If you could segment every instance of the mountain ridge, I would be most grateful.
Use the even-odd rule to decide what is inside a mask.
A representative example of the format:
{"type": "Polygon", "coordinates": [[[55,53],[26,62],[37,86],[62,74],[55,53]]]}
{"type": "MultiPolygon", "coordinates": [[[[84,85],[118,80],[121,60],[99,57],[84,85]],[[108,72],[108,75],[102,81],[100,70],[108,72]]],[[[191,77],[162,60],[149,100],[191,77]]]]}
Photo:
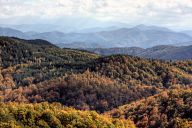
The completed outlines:
{"type": "Polygon", "coordinates": [[[179,43],[192,41],[192,37],[189,36],[183,33],[177,32],[172,31],[166,28],[151,26],[150,26],[141,25],[130,28],[119,28],[114,30],[89,33],[64,33],[56,31],[47,32],[41,33],[30,33],[26,32],[26,33],[19,31],[9,32],[8,30],[0,29],[1,30],[0,35],[18,37],[18,38],[29,39],[43,39],[51,42],[55,44],[60,44],[59,46],[63,47],[62,46],[70,48],[82,48],[86,45],[88,45],[90,49],[91,48],[96,48],[101,47],[105,48],[118,47],[130,47],[134,46],[146,48],[151,47],[157,45],[164,45],[166,44],[175,45],[179,43]],[[77,44],[79,42],[84,44],[82,45],[84,46],[80,46],[77,44]]]}
{"type": "Polygon", "coordinates": [[[192,44],[188,46],[182,46],[164,45],[160,45],[149,48],[143,49],[145,48],[135,47],[127,47],[123,48],[119,47],[113,48],[89,48],[85,50],[87,50],[98,54],[105,55],[112,55],[119,54],[130,55],[137,56],[145,58],[157,59],[168,60],[181,60],[192,59],[192,44]]]}

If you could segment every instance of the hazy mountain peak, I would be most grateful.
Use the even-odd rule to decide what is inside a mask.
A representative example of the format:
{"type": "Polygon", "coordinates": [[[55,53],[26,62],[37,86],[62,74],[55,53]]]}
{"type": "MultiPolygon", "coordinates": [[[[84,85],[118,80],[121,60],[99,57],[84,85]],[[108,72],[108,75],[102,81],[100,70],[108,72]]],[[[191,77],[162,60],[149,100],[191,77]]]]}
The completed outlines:
{"type": "Polygon", "coordinates": [[[49,32],[44,32],[39,34],[60,34],[60,35],[65,33],[58,31],[51,31],[49,32]]]}
{"type": "Polygon", "coordinates": [[[142,24],[138,25],[134,27],[137,28],[142,31],[152,30],[161,31],[172,31],[169,29],[164,27],[154,26],[149,26],[142,24]]]}
{"type": "Polygon", "coordinates": [[[21,38],[26,39],[43,39],[51,42],[57,44],[66,44],[62,46],[76,48],[82,47],[89,46],[89,48],[100,48],[121,47],[129,47],[136,46],[146,48],[151,47],[157,45],[175,45],[179,43],[188,42],[192,41],[192,37],[189,36],[185,34],[172,31],[168,30],[170,29],[154,26],[150,26],[142,25],[143,24],[130,28],[124,27],[118,28],[114,30],[96,32],[86,33],[65,33],[58,31],[54,31],[39,33],[29,32],[23,33],[23,32],[8,28],[0,29],[0,35],[4,36],[8,36],[21,38]]]}
{"type": "Polygon", "coordinates": [[[4,27],[0,27],[0,35],[3,36],[17,37],[22,38],[27,38],[27,35],[24,33],[18,30],[17,30],[10,28],[4,27]]]}

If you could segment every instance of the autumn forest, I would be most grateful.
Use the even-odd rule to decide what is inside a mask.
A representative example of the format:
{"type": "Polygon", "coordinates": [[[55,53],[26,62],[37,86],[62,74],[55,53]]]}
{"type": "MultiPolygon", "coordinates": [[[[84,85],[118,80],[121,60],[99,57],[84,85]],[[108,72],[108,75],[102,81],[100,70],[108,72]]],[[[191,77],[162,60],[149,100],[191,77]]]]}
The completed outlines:
{"type": "Polygon", "coordinates": [[[38,39],[34,40],[26,40],[17,38],[0,36],[0,127],[3,128],[137,128],[188,128],[192,127],[192,60],[173,61],[171,60],[146,59],[134,56],[124,55],[117,54],[117,55],[104,56],[83,50],[66,48],[60,48],[52,44],[47,41],[38,39]]]}

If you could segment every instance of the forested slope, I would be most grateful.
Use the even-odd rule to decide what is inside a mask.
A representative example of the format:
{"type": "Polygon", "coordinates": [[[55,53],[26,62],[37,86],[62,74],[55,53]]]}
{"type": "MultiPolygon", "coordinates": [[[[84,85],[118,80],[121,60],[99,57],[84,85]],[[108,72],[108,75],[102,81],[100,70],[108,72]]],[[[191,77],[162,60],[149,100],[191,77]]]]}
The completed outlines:
{"type": "Polygon", "coordinates": [[[15,38],[4,37],[0,37],[0,46],[1,66],[4,67],[12,66],[17,64],[26,63],[49,63],[53,63],[56,61],[59,63],[76,63],[76,64],[81,62],[82,63],[94,59],[98,57],[98,55],[87,52],[81,51],[82,50],[65,49],[61,49],[46,41],[42,40],[26,40],[15,38]]]}
{"type": "Polygon", "coordinates": [[[0,110],[0,127],[3,128],[107,128],[135,128],[135,126],[132,121],[121,119],[123,120],[109,118],[105,116],[100,115],[93,111],[80,111],[65,107],[59,104],[50,104],[46,103],[36,104],[26,104],[10,103],[8,104],[0,104],[1,109],[0,110]]]}
{"type": "Polygon", "coordinates": [[[154,96],[149,97],[140,101],[134,102],[130,104],[122,106],[107,113],[109,115],[116,118],[123,118],[127,119],[128,118],[133,120],[137,126],[143,128],[148,127],[152,128],[150,127],[156,128],[156,127],[177,128],[188,128],[192,127],[192,106],[191,108],[192,102],[192,89],[173,89],[175,90],[165,91],[163,92],[154,96]]]}
{"type": "MultiPolygon", "coordinates": [[[[167,92],[168,98],[165,104],[170,100],[174,100],[174,104],[177,98],[169,98],[169,96],[172,97],[170,90],[176,90],[179,92],[177,97],[183,98],[186,94],[184,90],[190,90],[192,83],[192,60],[180,61],[166,61],[147,59],[125,55],[114,55],[105,57],[85,51],[73,49],[62,49],[55,46],[46,41],[40,40],[25,40],[14,38],[0,37],[0,55],[1,59],[0,76],[0,101],[4,108],[5,109],[10,108],[9,102],[16,102],[16,109],[20,106],[24,109],[39,103],[45,102],[52,103],[57,102],[63,104],[60,106],[65,106],[72,107],[79,110],[94,110],[101,114],[111,110],[112,116],[120,118],[126,118],[130,117],[138,127],[153,127],[160,126],[159,122],[159,118],[150,117],[150,113],[137,113],[127,114],[128,109],[127,109],[116,116],[113,113],[115,108],[124,105],[128,106],[135,102],[139,104],[146,104],[146,109],[155,109],[155,105],[148,104],[148,100],[150,97],[154,97],[154,101],[158,108],[160,116],[164,109],[160,110],[163,106],[160,98],[163,92],[167,92]],[[143,123],[143,115],[147,114],[150,121],[143,123]],[[144,102],[139,100],[143,99],[148,99],[144,102]]],[[[177,127],[175,121],[177,119],[186,125],[185,122],[190,123],[190,116],[184,117],[178,114],[190,113],[183,110],[191,110],[186,106],[190,106],[187,101],[184,104],[184,108],[174,109],[178,113],[176,116],[169,116],[166,112],[163,114],[167,115],[166,124],[162,121],[162,125],[166,127],[177,127]]],[[[7,115],[11,114],[11,119],[13,119],[13,124],[20,126],[17,122],[22,122],[21,126],[25,125],[20,118],[18,119],[12,117],[13,113],[12,108],[7,115]]],[[[108,122],[110,127],[121,127],[123,124],[116,125],[115,124],[110,117],[110,121],[108,122]]],[[[190,91],[187,91],[186,98],[190,97],[190,91]]],[[[87,127],[91,127],[86,122],[82,122],[87,127]]],[[[7,125],[7,119],[4,123],[0,120],[3,125],[7,125]]],[[[94,127],[99,127],[95,123],[93,118],[94,127]]],[[[139,110],[135,104],[134,109],[139,110]]],[[[40,118],[38,114],[35,118],[40,118]]],[[[80,120],[84,121],[84,116],[80,120]]],[[[0,112],[1,115],[6,112],[0,112]]],[[[51,125],[44,122],[46,125],[51,125]]],[[[38,124],[35,121],[35,126],[38,124]]],[[[103,126],[106,126],[105,121],[103,126]]]]}
{"type": "Polygon", "coordinates": [[[93,61],[90,65],[90,70],[94,72],[96,72],[100,75],[104,75],[108,77],[116,80],[122,83],[123,83],[130,84],[128,83],[137,84],[150,86],[154,86],[160,88],[169,88],[175,85],[180,85],[182,86],[191,85],[192,81],[192,61],[169,62],[165,61],[146,59],[124,55],[114,55],[106,57],[102,57],[93,61]]]}

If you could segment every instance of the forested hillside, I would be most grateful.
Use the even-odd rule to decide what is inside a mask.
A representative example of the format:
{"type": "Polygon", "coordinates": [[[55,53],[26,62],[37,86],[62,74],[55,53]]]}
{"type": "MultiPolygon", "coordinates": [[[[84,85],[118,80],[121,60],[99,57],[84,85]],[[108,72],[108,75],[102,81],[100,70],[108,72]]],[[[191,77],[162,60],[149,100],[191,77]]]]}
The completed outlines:
{"type": "Polygon", "coordinates": [[[81,72],[84,67],[83,65],[86,63],[99,57],[98,55],[83,51],[70,49],[60,49],[53,45],[48,42],[41,40],[25,40],[13,38],[4,37],[0,37],[0,53],[1,59],[0,59],[3,75],[4,78],[7,75],[11,76],[11,79],[15,79],[14,80],[17,85],[28,85],[26,81],[25,83],[25,78],[29,78],[33,77],[33,83],[37,83],[54,78],[62,76],[66,73],[77,72],[81,72]]]}
{"type": "Polygon", "coordinates": [[[1,59],[1,66],[4,67],[13,66],[17,64],[28,63],[33,63],[31,64],[38,63],[52,63],[54,62],[66,64],[69,63],[75,63],[75,64],[79,63],[83,63],[96,58],[98,57],[98,55],[78,50],[68,49],[60,49],[46,41],[40,40],[24,40],[15,38],[1,37],[0,38],[0,47],[1,53],[0,51],[1,59]]]}
{"type": "Polygon", "coordinates": [[[137,57],[133,57],[125,55],[112,55],[114,56],[102,57],[98,59],[97,59],[90,64],[90,70],[96,72],[101,75],[104,75],[108,77],[116,80],[122,83],[130,84],[128,83],[139,85],[137,84],[151,86],[161,88],[170,88],[176,85],[186,86],[187,85],[191,85],[192,81],[192,61],[185,61],[171,62],[156,60],[148,59],[144,59],[137,57]]]}
{"type": "Polygon", "coordinates": [[[173,89],[175,90],[165,91],[157,95],[149,97],[146,99],[140,101],[134,102],[130,104],[122,106],[117,109],[111,110],[113,111],[106,113],[108,114],[115,118],[119,118],[132,119],[138,127],[143,128],[147,127],[152,128],[162,127],[175,128],[191,128],[192,126],[192,109],[191,105],[192,101],[192,90],[190,89],[184,89],[186,90],[180,89],[173,89]]]}
{"type": "Polygon", "coordinates": [[[128,85],[119,83],[109,78],[102,76],[100,76],[94,73],[88,71],[82,74],[73,74],[62,78],[58,78],[54,80],[47,81],[36,85],[30,84],[29,86],[21,87],[11,90],[5,89],[0,91],[1,101],[6,102],[12,101],[19,102],[33,103],[46,101],[51,102],[59,102],[67,106],[72,106],[78,109],[85,110],[95,110],[99,112],[103,112],[117,107],[135,100],[155,94],[160,91],[157,88],[138,85],[132,86],[134,85],[128,85]]]}
{"type": "Polygon", "coordinates": [[[128,120],[124,120],[108,118],[108,117],[100,115],[93,111],[80,111],[65,107],[59,104],[50,104],[46,103],[36,104],[26,104],[10,103],[8,104],[0,104],[1,109],[0,110],[0,127],[3,128],[32,128],[30,127],[37,128],[107,128],[115,128],[113,127],[120,128],[135,128],[135,126],[132,121],[128,120]]]}
{"type": "Polygon", "coordinates": [[[186,43],[181,43],[181,45],[178,44],[178,46],[168,45],[159,45],[149,48],[143,49],[145,48],[137,47],[123,47],[105,48],[84,48],[87,50],[98,54],[107,56],[108,55],[113,55],[120,54],[136,56],[146,58],[156,59],[167,60],[183,60],[192,59],[192,44],[190,41],[188,45],[183,45],[186,43]]]}
{"type": "MultiPolygon", "coordinates": [[[[102,56],[92,53],[80,50],[72,49],[62,49],[55,46],[44,40],[26,40],[14,38],[0,37],[0,55],[1,59],[0,76],[0,105],[3,109],[0,113],[3,117],[0,120],[2,127],[11,127],[10,125],[21,127],[33,127],[28,125],[34,125],[34,127],[40,127],[43,125],[47,127],[75,127],[79,128],[83,127],[87,128],[92,127],[115,127],[124,128],[135,127],[131,120],[139,127],[153,127],[160,126],[158,119],[151,117],[149,113],[142,112],[138,114],[137,105],[131,106],[135,102],[139,104],[146,104],[146,109],[156,109],[154,105],[147,104],[150,97],[154,97],[154,101],[158,108],[159,114],[163,113],[165,109],[160,109],[166,105],[162,105],[160,97],[164,91],[168,96],[168,100],[162,103],[166,103],[170,100],[174,100],[180,97],[185,99],[184,107],[190,106],[190,99],[186,100],[185,98],[190,98],[192,82],[192,60],[180,61],[166,61],[147,59],[125,55],[102,56]],[[126,110],[114,117],[114,111],[119,111],[118,106],[129,105],[137,112],[127,114],[128,109],[122,108],[126,110]],[[113,118],[124,118],[129,119],[113,119],[101,115],[108,111],[113,118]],[[171,90],[178,90],[176,97],[171,98],[171,90]],[[143,123],[143,115],[147,115],[150,121],[143,123]],[[44,111],[50,111],[49,114],[44,117],[44,111]],[[53,105],[55,102],[60,104],[60,107],[53,105]],[[67,116],[62,114],[70,114],[70,122],[67,116]],[[95,115],[90,115],[93,109],[95,115]],[[45,105],[42,111],[39,109],[45,105]],[[40,125],[37,119],[41,119],[40,125]],[[51,108],[58,108],[58,110],[54,110],[51,108]],[[183,90],[188,90],[186,94],[183,90]],[[27,120],[30,115],[31,120],[27,120]],[[145,103],[142,99],[146,99],[145,103]],[[66,107],[74,107],[72,109],[66,107]],[[90,120],[86,120],[89,116],[90,120]],[[49,102],[45,104],[42,102],[49,102]],[[62,115],[62,120],[60,117],[62,115]]],[[[178,120],[186,126],[186,122],[190,124],[191,116],[183,116],[184,113],[191,113],[190,109],[186,109],[181,107],[181,109],[174,109],[179,114],[175,116],[168,116],[169,112],[164,112],[165,116],[167,113],[166,125],[161,124],[166,127],[170,127],[181,128],[174,122],[178,120]]],[[[174,107],[171,101],[170,107],[174,107]]]]}

